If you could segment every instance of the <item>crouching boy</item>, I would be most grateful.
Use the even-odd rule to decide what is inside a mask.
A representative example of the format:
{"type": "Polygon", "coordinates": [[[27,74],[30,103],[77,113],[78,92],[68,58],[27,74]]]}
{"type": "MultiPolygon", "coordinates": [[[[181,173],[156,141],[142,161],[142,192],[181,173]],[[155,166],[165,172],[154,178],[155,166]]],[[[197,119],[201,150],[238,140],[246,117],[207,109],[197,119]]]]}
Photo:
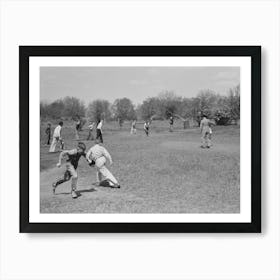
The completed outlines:
{"type": "Polygon", "coordinates": [[[54,195],[55,191],[58,185],[70,180],[70,178],[72,178],[71,187],[71,192],[72,198],[77,198],[78,196],[76,192],[77,187],[78,175],[76,169],[77,169],[79,160],[81,156],[86,156],[85,152],[86,148],[85,144],[83,142],[79,142],[76,149],[70,150],[66,150],[60,153],[59,160],[57,164],[57,168],[61,166],[61,162],[64,156],[67,156],[66,165],[66,170],[63,177],[59,179],[55,182],[52,184],[53,190],[54,195]]]}
{"type": "Polygon", "coordinates": [[[115,188],[120,188],[120,186],[118,182],[111,172],[107,169],[106,165],[107,159],[109,162],[111,166],[112,162],[112,159],[110,154],[109,153],[103,146],[99,145],[100,141],[99,139],[95,139],[94,142],[95,142],[94,146],[90,148],[86,155],[86,157],[90,165],[94,165],[94,162],[97,169],[97,180],[98,184],[102,183],[102,177],[108,182],[110,187],[115,188]]]}

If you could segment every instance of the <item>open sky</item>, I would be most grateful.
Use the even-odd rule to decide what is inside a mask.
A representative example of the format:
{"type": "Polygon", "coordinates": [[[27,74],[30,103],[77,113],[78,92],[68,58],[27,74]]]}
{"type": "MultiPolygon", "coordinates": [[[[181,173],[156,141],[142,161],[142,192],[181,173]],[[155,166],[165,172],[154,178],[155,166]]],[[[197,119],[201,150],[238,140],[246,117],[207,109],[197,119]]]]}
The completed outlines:
{"type": "Polygon", "coordinates": [[[178,95],[185,97],[195,97],[202,89],[211,89],[223,95],[227,94],[229,88],[236,86],[240,83],[240,67],[40,67],[40,100],[50,102],[68,96],[78,97],[86,103],[96,99],[105,99],[111,102],[118,98],[126,97],[131,99],[136,104],[138,104],[148,97],[153,97],[166,90],[172,91],[178,95]]]}

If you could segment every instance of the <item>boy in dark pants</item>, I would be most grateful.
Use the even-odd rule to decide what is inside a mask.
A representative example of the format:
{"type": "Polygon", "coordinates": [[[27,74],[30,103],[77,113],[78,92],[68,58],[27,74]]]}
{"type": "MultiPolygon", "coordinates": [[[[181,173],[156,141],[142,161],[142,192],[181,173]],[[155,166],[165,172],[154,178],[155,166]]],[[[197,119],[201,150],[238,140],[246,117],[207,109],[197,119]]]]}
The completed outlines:
{"type": "Polygon", "coordinates": [[[100,142],[103,143],[102,130],[103,121],[102,120],[98,120],[97,124],[96,135],[96,139],[100,139],[100,142]]]}
{"type": "Polygon", "coordinates": [[[79,160],[81,156],[87,157],[86,156],[85,152],[86,148],[85,144],[83,142],[79,142],[77,148],[72,150],[66,150],[62,152],[61,153],[59,157],[59,162],[57,163],[57,167],[61,167],[61,161],[64,156],[68,156],[67,162],[66,165],[66,170],[64,174],[63,178],[58,179],[57,181],[52,184],[53,190],[54,195],[55,191],[58,185],[70,180],[70,178],[72,178],[71,191],[72,198],[77,198],[78,196],[76,192],[77,187],[78,175],[76,169],[77,169],[79,160]]]}
{"type": "Polygon", "coordinates": [[[150,123],[151,122],[147,121],[144,123],[144,130],[146,134],[146,136],[149,136],[149,131],[150,123]]]}
{"type": "Polygon", "coordinates": [[[173,132],[173,128],[174,120],[172,115],[169,120],[170,127],[169,130],[171,132],[173,132]]]}
{"type": "Polygon", "coordinates": [[[47,145],[50,145],[51,133],[51,125],[49,122],[48,125],[45,131],[45,132],[47,136],[47,145]]]}

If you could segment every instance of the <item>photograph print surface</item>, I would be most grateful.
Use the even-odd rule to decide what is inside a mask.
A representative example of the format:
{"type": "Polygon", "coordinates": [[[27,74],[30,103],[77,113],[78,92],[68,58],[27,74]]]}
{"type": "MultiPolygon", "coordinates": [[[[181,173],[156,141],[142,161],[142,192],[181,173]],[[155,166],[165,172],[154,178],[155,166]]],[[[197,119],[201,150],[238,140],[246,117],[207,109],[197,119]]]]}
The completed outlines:
{"type": "Polygon", "coordinates": [[[51,213],[64,214],[68,213],[117,214],[236,214],[240,212],[240,96],[251,93],[242,91],[239,66],[215,66],[203,65],[197,66],[50,66],[40,66],[39,71],[40,107],[40,214],[51,213]]]}

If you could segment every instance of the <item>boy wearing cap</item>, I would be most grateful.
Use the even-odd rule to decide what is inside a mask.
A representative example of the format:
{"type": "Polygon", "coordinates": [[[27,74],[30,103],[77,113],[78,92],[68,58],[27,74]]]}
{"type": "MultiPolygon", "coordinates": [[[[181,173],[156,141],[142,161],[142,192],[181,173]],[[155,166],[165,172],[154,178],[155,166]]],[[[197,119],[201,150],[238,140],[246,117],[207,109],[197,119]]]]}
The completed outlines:
{"type": "Polygon", "coordinates": [[[78,196],[76,192],[77,187],[78,175],[76,169],[77,169],[79,160],[81,156],[85,157],[86,156],[85,152],[86,148],[85,144],[83,142],[79,142],[76,149],[68,150],[66,150],[60,153],[59,160],[57,164],[57,168],[61,166],[61,161],[65,155],[66,156],[68,157],[66,161],[66,170],[64,174],[63,178],[58,179],[57,181],[52,184],[53,190],[54,195],[55,191],[58,185],[70,180],[71,177],[72,179],[71,188],[71,192],[72,198],[77,198],[78,196]]]}
{"type": "Polygon", "coordinates": [[[120,188],[120,186],[117,180],[113,175],[107,168],[105,164],[106,164],[107,159],[109,162],[111,166],[112,162],[113,164],[111,156],[109,153],[103,146],[99,145],[100,141],[100,140],[96,138],[95,141],[94,139],[95,144],[94,146],[90,148],[86,155],[87,161],[91,164],[89,165],[95,164],[95,165],[97,169],[97,182],[100,184],[102,181],[102,176],[103,176],[105,180],[109,182],[110,187],[115,188],[120,188]]]}

